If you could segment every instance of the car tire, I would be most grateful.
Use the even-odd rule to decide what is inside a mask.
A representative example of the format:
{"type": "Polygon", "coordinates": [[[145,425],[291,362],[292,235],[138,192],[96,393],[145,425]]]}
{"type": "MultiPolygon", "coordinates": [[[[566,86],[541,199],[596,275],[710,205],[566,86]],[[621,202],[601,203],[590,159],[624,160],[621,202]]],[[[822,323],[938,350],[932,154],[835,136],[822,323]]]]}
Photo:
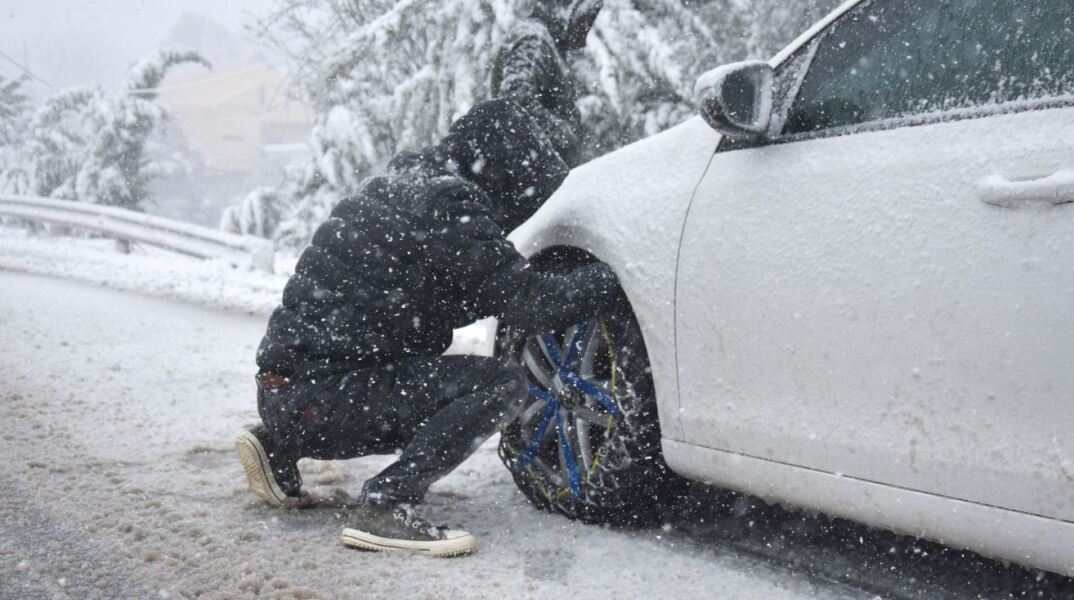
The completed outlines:
{"type": "Polygon", "coordinates": [[[522,492],[535,506],[589,523],[648,525],[659,521],[668,504],[684,485],[683,480],[671,472],[662,456],[658,414],[650,367],[640,327],[624,297],[613,312],[562,332],[522,338],[501,327],[497,350],[520,362],[528,373],[531,395],[520,417],[503,429],[498,453],[522,492]]]}

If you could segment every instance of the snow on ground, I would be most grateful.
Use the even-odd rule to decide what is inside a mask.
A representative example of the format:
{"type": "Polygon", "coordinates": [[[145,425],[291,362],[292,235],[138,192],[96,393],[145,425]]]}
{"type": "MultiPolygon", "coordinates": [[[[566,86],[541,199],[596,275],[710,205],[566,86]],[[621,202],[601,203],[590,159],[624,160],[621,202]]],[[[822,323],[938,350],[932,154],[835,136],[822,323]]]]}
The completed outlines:
{"type": "MultiPolygon", "coordinates": [[[[37,276],[0,271],[0,373],[0,421],[6,425],[0,449],[0,597],[101,598],[540,598],[721,598],[771,600],[871,597],[848,589],[789,574],[771,563],[704,546],[662,529],[628,532],[587,526],[536,510],[518,493],[490,443],[431,490],[426,511],[436,521],[467,526],[480,539],[477,555],[460,559],[370,554],[344,548],[337,539],[346,514],[331,506],[298,512],[268,508],[245,490],[244,479],[231,445],[234,434],[257,418],[253,393],[253,354],[264,328],[264,319],[37,276]]],[[[329,463],[311,461],[302,465],[308,483],[322,491],[357,492],[362,481],[392,460],[390,456],[329,463]]],[[[0,269],[15,263],[67,275],[72,267],[50,264],[51,251],[20,240],[23,255],[14,256],[0,243],[0,269]]],[[[107,274],[107,262],[94,259],[74,276],[87,282],[107,274]]],[[[140,258],[123,257],[125,278],[136,269],[154,269],[153,262],[131,268],[140,258]]],[[[202,297],[179,285],[176,297],[202,297]]],[[[171,265],[167,273],[188,273],[186,266],[171,265]]]]}

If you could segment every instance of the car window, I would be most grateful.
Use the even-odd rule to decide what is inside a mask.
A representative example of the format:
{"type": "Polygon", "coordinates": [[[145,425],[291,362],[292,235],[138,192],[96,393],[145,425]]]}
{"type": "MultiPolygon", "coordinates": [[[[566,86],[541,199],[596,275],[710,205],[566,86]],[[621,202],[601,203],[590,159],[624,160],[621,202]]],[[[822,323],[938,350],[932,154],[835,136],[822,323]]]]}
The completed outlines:
{"type": "Polygon", "coordinates": [[[785,133],[802,133],[915,114],[1062,95],[1074,92],[1074,11],[1069,0],[941,0],[925,2],[913,0],[876,0],[846,15],[822,39],[786,121],[785,133]]]}

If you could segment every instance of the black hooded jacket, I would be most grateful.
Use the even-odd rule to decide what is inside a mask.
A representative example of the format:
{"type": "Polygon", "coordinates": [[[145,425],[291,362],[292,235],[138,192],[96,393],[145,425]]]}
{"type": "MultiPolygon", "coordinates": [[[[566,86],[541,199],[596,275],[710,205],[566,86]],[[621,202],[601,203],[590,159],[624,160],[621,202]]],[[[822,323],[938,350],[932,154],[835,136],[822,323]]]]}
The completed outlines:
{"type": "Polygon", "coordinates": [[[403,357],[441,354],[451,343],[453,329],[483,317],[496,316],[523,331],[534,332],[562,328],[601,312],[615,298],[615,276],[601,264],[560,276],[535,272],[504,236],[531,216],[561,183],[569,171],[533,119],[514,102],[499,99],[478,106],[454,124],[443,143],[420,152],[397,155],[382,176],[369,179],[358,193],[342,201],[315,233],[284,290],[282,305],[273,313],[256,359],[261,370],[285,375],[386,364],[403,357]]]}

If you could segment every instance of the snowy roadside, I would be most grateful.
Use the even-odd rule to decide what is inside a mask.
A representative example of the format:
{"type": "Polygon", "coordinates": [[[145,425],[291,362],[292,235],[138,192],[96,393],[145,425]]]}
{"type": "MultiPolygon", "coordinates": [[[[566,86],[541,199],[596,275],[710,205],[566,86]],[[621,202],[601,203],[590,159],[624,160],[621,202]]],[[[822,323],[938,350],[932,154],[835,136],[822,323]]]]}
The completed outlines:
{"type": "MultiPolygon", "coordinates": [[[[201,260],[138,244],[130,254],[119,253],[113,240],[33,234],[22,228],[0,226],[0,270],[48,276],[75,281],[232,312],[267,317],[278,304],[288,277],[293,271],[296,257],[283,254],[277,255],[275,274],[237,269],[222,261],[201,260]]],[[[485,321],[456,331],[453,343],[447,354],[491,354],[495,322],[485,321]]]]}
{"type": "Polygon", "coordinates": [[[203,306],[254,315],[269,315],[278,302],[290,268],[286,261],[280,259],[276,274],[236,269],[224,262],[200,260],[142,245],[136,245],[131,254],[120,254],[112,240],[48,235],[34,235],[21,228],[0,227],[0,269],[56,277],[157,297],[178,300],[203,306]]]}

